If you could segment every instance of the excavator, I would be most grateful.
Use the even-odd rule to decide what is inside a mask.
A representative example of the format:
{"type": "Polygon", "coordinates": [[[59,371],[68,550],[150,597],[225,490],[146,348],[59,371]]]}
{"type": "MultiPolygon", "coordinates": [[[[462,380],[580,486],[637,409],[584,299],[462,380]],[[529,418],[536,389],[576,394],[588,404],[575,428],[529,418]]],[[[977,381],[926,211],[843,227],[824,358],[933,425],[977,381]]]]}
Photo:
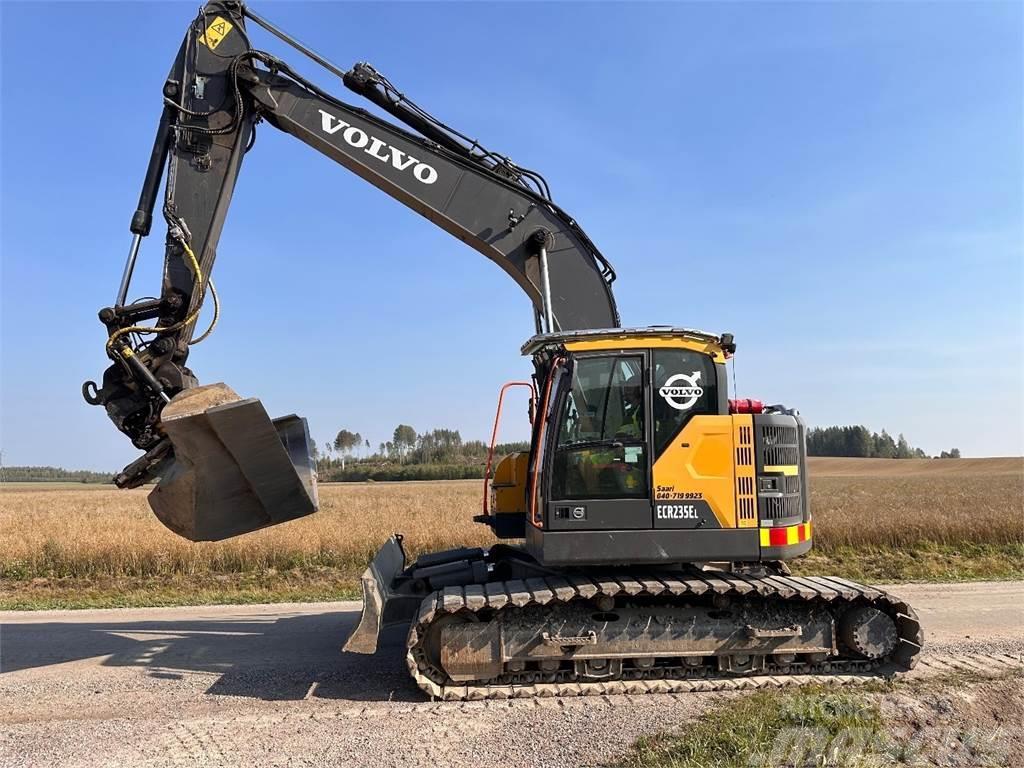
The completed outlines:
{"type": "Polygon", "coordinates": [[[384,544],[362,576],[363,612],[345,650],[373,654],[386,628],[405,627],[408,668],[417,685],[432,697],[455,700],[540,696],[704,690],[889,675],[913,668],[924,641],[915,609],[892,594],[838,577],[797,577],[786,564],[812,547],[804,424],[796,410],[730,397],[726,365],[737,349],[733,335],[669,326],[622,328],[613,295],[614,269],[573,217],[553,201],[547,180],[429,115],[368,63],[341,69],[238,1],[210,0],[190,24],[161,92],[163,107],[131,229],[131,246],[115,302],[100,311],[110,363],[100,381],[83,384],[84,399],[100,407],[143,454],[114,477],[121,489],[153,484],[148,501],[161,523],[192,542],[221,540],[309,515],[318,509],[315,462],[306,421],[294,415],[271,419],[258,399],[241,397],[223,383],[201,385],[188,365],[191,347],[208,337],[221,311],[211,274],[236,180],[260,122],[286,132],[389,195],[497,264],[524,290],[533,305],[533,335],[520,350],[533,363],[531,380],[511,383],[529,390],[530,450],[497,459],[488,458],[480,524],[490,527],[498,542],[489,548],[464,548],[422,555],[409,565],[398,533],[384,544]],[[303,54],[404,127],[333,97],[281,60],[250,45],[248,25],[257,25],[303,54]],[[161,212],[167,226],[160,297],[128,300],[141,240],[149,234],[165,169],[161,212]],[[213,303],[212,325],[196,337],[196,323],[207,300],[213,303]]]}

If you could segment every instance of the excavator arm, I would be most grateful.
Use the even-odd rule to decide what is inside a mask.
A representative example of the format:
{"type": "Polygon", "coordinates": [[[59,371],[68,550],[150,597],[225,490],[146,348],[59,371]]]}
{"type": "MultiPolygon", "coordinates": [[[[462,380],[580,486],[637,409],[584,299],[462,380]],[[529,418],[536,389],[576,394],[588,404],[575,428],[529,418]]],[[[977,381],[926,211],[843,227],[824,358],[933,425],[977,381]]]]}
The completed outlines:
{"type": "Polygon", "coordinates": [[[187,364],[191,346],[203,340],[212,328],[195,337],[196,323],[205,301],[214,301],[213,324],[219,313],[212,273],[220,236],[245,153],[254,146],[256,124],[263,121],[298,138],[494,261],[517,282],[533,303],[538,332],[619,326],[612,290],[614,271],[576,222],[552,201],[544,178],[481,146],[418,108],[367,63],[343,72],[237,2],[218,0],[207,4],[189,27],[162,91],[163,109],[138,205],[131,222],[132,244],[115,303],[98,313],[108,332],[106,351],[112,361],[99,385],[86,381],[82,392],[89,403],[104,406],[110,418],[145,454],[114,478],[120,487],[133,487],[160,478],[149,499],[158,517],[175,532],[194,540],[225,538],[316,511],[316,486],[305,420],[293,416],[271,421],[257,399],[243,399],[223,384],[201,386],[187,364]],[[346,86],[408,126],[404,129],[329,95],[276,57],[251,48],[246,21],[255,21],[340,77],[346,86]],[[163,278],[160,297],[129,302],[131,279],[142,239],[149,234],[164,169],[168,173],[160,212],[167,223],[163,278]]]}

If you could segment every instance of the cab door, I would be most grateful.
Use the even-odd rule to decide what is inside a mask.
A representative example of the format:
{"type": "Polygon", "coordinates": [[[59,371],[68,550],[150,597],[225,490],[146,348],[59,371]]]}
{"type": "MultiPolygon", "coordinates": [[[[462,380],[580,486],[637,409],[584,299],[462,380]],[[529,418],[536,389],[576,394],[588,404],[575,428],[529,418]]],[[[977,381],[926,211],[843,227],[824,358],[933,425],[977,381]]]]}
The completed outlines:
{"type": "Polygon", "coordinates": [[[574,358],[571,383],[556,405],[550,456],[545,527],[550,530],[609,530],[648,529],[652,526],[651,460],[648,389],[649,354],[644,350],[579,355],[574,358]]]}

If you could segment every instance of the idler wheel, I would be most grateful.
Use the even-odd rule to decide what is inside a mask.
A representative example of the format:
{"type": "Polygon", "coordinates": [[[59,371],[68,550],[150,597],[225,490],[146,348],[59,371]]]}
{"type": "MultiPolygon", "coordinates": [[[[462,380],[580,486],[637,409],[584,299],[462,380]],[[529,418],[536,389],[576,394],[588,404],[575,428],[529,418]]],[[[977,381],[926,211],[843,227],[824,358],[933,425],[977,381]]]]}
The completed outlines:
{"type": "Polygon", "coordinates": [[[896,645],[898,637],[896,625],[892,618],[876,608],[868,606],[858,606],[848,610],[839,621],[839,636],[843,643],[858,655],[871,660],[882,658],[890,654],[896,645]]]}

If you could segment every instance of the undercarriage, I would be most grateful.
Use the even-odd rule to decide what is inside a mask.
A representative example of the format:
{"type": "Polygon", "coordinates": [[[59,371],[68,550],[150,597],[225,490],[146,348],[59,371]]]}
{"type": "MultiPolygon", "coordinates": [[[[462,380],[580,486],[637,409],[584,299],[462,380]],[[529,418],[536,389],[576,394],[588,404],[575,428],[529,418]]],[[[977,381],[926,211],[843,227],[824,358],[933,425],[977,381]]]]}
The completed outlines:
{"type": "Polygon", "coordinates": [[[823,677],[888,675],[913,668],[924,639],[915,611],[900,599],[880,590],[835,577],[794,577],[764,564],[646,569],[632,568],[552,572],[520,578],[489,578],[499,574],[537,568],[509,547],[456,551],[446,572],[440,552],[425,566],[416,565],[387,577],[382,566],[395,566],[399,540],[391,539],[364,578],[364,618],[347,646],[351,650],[373,650],[381,626],[409,622],[407,666],[419,687],[432,697],[455,700],[536,696],[683,691],[732,687],[735,680],[774,685],[823,677]],[[415,598],[426,582],[417,571],[423,566],[450,579],[457,573],[484,575],[487,581],[446,586],[415,598]],[[373,634],[372,646],[359,648],[373,634]]]}

